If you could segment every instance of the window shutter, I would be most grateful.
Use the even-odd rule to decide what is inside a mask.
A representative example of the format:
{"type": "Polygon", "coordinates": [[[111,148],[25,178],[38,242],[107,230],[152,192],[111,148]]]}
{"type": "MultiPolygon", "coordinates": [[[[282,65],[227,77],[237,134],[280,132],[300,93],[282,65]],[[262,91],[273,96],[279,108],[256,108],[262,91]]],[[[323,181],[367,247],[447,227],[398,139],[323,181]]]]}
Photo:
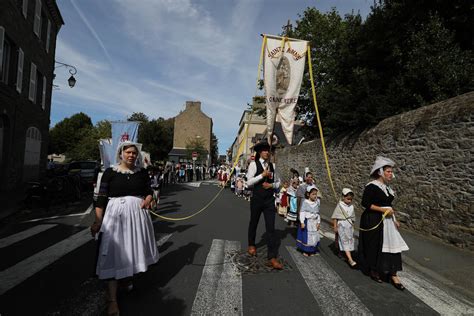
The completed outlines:
{"type": "Polygon", "coordinates": [[[31,63],[30,77],[29,94],[29,100],[31,100],[34,104],[36,100],[36,65],[33,63],[31,63]]]}
{"type": "Polygon", "coordinates": [[[18,56],[18,61],[17,76],[16,89],[20,94],[22,90],[23,71],[24,59],[24,54],[22,49],[20,48],[19,47],[18,56]]]}
{"type": "Polygon", "coordinates": [[[46,42],[46,50],[47,54],[49,52],[50,40],[51,24],[50,20],[49,19],[47,25],[46,42]]]}
{"type": "Polygon", "coordinates": [[[35,12],[34,23],[34,32],[40,39],[41,29],[41,4],[42,6],[41,0],[36,0],[35,12]]]}
{"type": "Polygon", "coordinates": [[[46,94],[46,78],[47,77],[43,76],[43,80],[42,95],[42,109],[45,110],[45,106],[46,102],[45,104],[46,94]]]}
{"type": "Polygon", "coordinates": [[[22,7],[22,12],[25,18],[27,17],[28,3],[29,0],[23,0],[22,7]]]}
{"type": "Polygon", "coordinates": [[[0,26],[0,73],[2,72],[3,62],[3,56],[4,40],[5,32],[4,27],[0,26]]]}

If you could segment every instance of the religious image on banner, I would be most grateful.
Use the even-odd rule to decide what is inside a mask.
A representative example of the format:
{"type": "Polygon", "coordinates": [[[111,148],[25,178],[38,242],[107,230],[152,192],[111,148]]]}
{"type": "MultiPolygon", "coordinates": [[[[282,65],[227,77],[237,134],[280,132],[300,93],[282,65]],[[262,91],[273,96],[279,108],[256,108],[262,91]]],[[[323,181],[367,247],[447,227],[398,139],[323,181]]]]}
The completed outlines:
{"type": "MultiPolygon", "coordinates": [[[[139,122],[131,121],[115,121],[111,122],[112,130],[112,144],[115,152],[118,148],[119,144],[126,141],[137,142],[138,136],[139,122]]],[[[114,159],[116,159],[114,153],[112,164],[119,163],[114,159]]]]}
{"type": "Polygon", "coordinates": [[[267,109],[267,131],[268,141],[271,143],[275,120],[277,117],[281,123],[284,134],[288,144],[292,144],[294,124],[295,122],[295,107],[297,103],[301,85],[305,64],[305,58],[307,50],[307,41],[298,40],[266,38],[264,58],[264,85],[267,109]]]}

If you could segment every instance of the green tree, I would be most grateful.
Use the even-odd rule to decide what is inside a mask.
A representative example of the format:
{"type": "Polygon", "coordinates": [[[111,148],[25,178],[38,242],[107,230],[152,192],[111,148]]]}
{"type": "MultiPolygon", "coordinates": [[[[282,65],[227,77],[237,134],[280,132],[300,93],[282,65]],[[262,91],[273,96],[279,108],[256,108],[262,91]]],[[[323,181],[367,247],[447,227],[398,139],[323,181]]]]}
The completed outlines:
{"type": "Polygon", "coordinates": [[[110,138],[112,137],[111,132],[111,122],[107,120],[101,120],[96,123],[95,128],[97,135],[98,138],[99,136],[99,139],[105,139],[110,138]]]}
{"type": "Polygon", "coordinates": [[[134,112],[133,114],[129,116],[127,120],[130,121],[148,122],[149,122],[149,120],[148,116],[141,112],[134,112]]]}
{"type": "Polygon", "coordinates": [[[214,164],[218,162],[218,140],[215,134],[213,133],[212,132],[211,141],[211,146],[210,152],[211,164],[214,164]]]}
{"type": "Polygon", "coordinates": [[[143,144],[143,150],[149,152],[152,160],[154,161],[161,160],[166,160],[169,152],[172,148],[173,142],[174,119],[165,119],[160,117],[160,118],[146,122],[142,121],[140,125],[138,137],[138,141],[143,144]]]}
{"type": "MultiPolygon", "coordinates": [[[[469,91],[474,89],[472,37],[467,35],[472,29],[473,13],[468,2],[459,0],[450,1],[442,0],[427,1],[384,0],[374,7],[365,21],[358,15],[350,14],[343,18],[334,10],[323,14],[314,8],[309,8],[301,15],[296,27],[289,35],[308,40],[311,46],[312,61],[320,113],[325,133],[331,135],[349,132],[356,132],[376,124],[384,118],[469,91]]],[[[314,109],[308,75],[306,71],[297,108],[299,117],[314,117],[314,109]]],[[[319,135],[313,119],[304,130],[309,137],[319,135]]]]}
{"type": "Polygon", "coordinates": [[[186,156],[187,160],[192,158],[192,153],[197,151],[198,155],[198,156],[197,160],[203,162],[201,161],[206,161],[207,156],[208,152],[205,146],[204,140],[201,138],[189,138],[186,142],[186,156]]]}
{"type": "Polygon", "coordinates": [[[85,135],[91,132],[93,128],[91,118],[85,114],[81,112],[64,119],[56,124],[50,131],[50,143],[49,152],[51,153],[64,154],[73,149],[85,135]]]}

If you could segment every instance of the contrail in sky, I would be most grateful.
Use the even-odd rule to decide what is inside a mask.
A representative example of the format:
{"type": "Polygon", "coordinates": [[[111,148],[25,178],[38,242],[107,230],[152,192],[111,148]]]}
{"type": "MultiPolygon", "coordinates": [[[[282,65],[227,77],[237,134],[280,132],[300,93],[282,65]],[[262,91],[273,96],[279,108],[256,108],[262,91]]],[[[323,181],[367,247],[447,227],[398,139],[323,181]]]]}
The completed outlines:
{"type": "Polygon", "coordinates": [[[112,61],[111,57],[102,41],[89,22],[77,5],[75,4],[74,0],[71,0],[71,3],[78,14],[86,26],[92,34],[94,38],[95,38],[102,49],[103,50],[106,57],[111,65],[115,68],[114,64],[112,61]]]}

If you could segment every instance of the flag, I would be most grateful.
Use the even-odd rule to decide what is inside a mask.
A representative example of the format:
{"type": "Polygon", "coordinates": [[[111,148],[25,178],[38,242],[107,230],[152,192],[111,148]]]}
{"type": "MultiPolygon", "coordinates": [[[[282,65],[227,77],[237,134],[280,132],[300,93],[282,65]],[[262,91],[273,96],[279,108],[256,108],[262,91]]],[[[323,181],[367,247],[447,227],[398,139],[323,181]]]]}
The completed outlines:
{"type": "Polygon", "coordinates": [[[264,85],[267,109],[267,133],[269,144],[272,140],[272,135],[276,117],[281,121],[282,128],[288,143],[292,145],[293,132],[295,117],[295,107],[297,103],[304,70],[307,45],[307,41],[298,40],[266,38],[266,43],[264,57],[264,85]]]}
{"type": "Polygon", "coordinates": [[[105,169],[111,167],[113,164],[115,160],[115,153],[114,148],[112,145],[112,139],[100,139],[99,142],[100,158],[101,156],[102,163],[105,169]]]}
{"type": "Polygon", "coordinates": [[[118,163],[117,162],[115,157],[115,153],[120,143],[126,141],[137,142],[138,134],[139,122],[131,121],[117,121],[111,122],[112,130],[112,144],[114,152],[113,159],[111,160],[112,164],[118,163]]]}

